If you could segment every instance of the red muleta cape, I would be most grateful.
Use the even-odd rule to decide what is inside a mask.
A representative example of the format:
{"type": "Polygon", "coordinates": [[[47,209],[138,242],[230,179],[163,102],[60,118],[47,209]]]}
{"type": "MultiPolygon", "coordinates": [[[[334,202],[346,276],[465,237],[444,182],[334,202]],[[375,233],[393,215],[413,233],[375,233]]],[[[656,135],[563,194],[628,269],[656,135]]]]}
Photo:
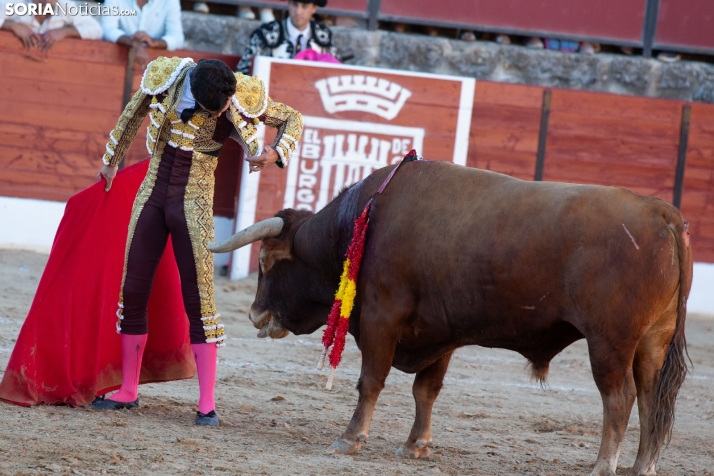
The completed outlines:
{"type": "MultiPolygon", "coordinates": [[[[23,325],[0,385],[0,400],[24,406],[63,403],[75,406],[83,406],[92,402],[96,396],[119,387],[121,382],[121,352],[120,337],[116,331],[116,313],[122,276],[127,233],[133,201],[148,168],[148,159],[119,171],[110,192],[104,192],[105,181],[100,181],[70,198],[57,232],[48,261],[28,315],[23,325]]],[[[155,276],[149,307],[149,336],[143,359],[140,381],[144,383],[192,378],[196,371],[190,347],[187,318],[183,307],[179,276],[170,240],[155,276]]]]}

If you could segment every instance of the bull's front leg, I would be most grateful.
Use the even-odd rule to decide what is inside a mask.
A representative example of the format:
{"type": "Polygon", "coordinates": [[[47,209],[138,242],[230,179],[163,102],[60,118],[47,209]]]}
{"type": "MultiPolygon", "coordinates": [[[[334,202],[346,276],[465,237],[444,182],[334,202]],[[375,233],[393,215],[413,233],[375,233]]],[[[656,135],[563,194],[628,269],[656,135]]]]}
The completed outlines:
{"type": "Polygon", "coordinates": [[[409,437],[402,447],[396,450],[396,455],[411,458],[424,458],[429,457],[431,453],[428,447],[432,442],[431,416],[434,402],[438,396],[443,384],[443,380],[448,368],[453,352],[450,352],[416,374],[413,386],[413,394],[416,405],[416,417],[409,437]]]}
{"type": "Polygon", "coordinates": [[[390,371],[398,338],[398,326],[384,325],[388,320],[382,320],[382,325],[378,325],[379,320],[369,319],[364,319],[365,314],[363,310],[362,314],[363,318],[360,323],[360,338],[362,354],[362,363],[361,374],[357,386],[359,397],[357,405],[352,418],[346,430],[339,439],[331,445],[330,450],[343,454],[352,454],[360,450],[362,443],[366,441],[379,394],[384,387],[385,381],[390,371]]]}

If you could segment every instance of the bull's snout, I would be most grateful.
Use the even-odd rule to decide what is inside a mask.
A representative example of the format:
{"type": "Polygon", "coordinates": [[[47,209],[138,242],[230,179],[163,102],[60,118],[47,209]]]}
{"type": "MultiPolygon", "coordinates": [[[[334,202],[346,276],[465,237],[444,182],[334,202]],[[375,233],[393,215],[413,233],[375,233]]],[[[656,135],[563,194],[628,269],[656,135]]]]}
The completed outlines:
{"type": "Polygon", "coordinates": [[[249,312],[249,318],[253,324],[255,328],[260,329],[265,326],[270,321],[271,315],[268,310],[264,310],[260,311],[255,309],[252,306],[249,312]]]}
{"type": "Polygon", "coordinates": [[[259,330],[257,337],[261,338],[270,337],[276,339],[286,337],[290,332],[282,326],[272,315],[268,310],[258,311],[251,307],[249,314],[249,318],[253,324],[259,330]]]}

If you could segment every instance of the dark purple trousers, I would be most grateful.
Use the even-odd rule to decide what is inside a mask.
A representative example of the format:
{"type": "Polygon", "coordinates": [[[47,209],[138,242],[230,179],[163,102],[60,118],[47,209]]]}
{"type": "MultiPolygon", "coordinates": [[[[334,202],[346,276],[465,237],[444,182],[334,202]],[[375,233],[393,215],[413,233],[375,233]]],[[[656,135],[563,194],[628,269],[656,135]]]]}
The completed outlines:
{"type": "Polygon", "coordinates": [[[123,318],[120,332],[131,335],[148,334],[148,320],[147,309],[155,273],[166,246],[170,235],[181,280],[181,287],[185,310],[188,316],[190,325],[190,340],[192,344],[206,343],[206,338],[203,327],[195,261],[184,210],[184,196],[192,161],[192,151],[186,151],[166,145],[162,156],[153,190],[138,219],[128,254],[123,292],[123,318]]]}

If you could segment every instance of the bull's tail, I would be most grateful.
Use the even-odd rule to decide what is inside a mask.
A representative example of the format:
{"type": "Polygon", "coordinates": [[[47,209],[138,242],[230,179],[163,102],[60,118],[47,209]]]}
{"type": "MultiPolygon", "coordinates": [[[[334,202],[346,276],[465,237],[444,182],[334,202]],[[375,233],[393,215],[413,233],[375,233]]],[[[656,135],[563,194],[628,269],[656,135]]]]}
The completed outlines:
{"type": "Polygon", "coordinates": [[[688,223],[680,218],[675,225],[670,223],[678,248],[679,270],[680,274],[679,283],[679,293],[675,329],[661,369],[655,394],[651,416],[650,448],[656,459],[663,446],[669,443],[675,418],[675,405],[678,393],[689,370],[687,363],[688,356],[685,333],[686,305],[692,282],[692,259],[687,230],[688,223]]]}

